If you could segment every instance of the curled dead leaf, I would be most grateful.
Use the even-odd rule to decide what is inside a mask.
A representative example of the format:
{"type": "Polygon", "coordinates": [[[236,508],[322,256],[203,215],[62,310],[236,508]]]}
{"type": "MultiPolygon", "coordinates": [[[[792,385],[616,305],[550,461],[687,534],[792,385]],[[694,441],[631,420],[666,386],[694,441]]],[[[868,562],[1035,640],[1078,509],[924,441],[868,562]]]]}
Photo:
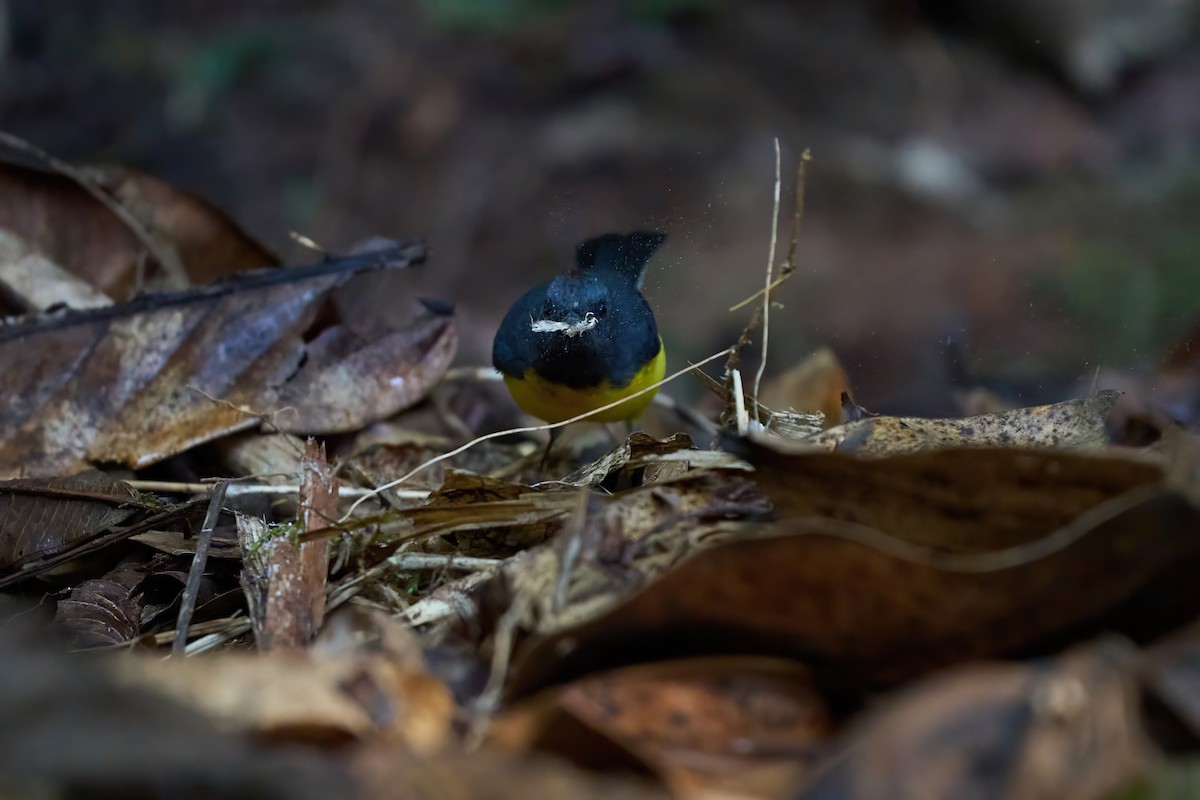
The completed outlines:
{"type": "Polygon", "coordinates": [[[886,455],[949,447],[1047,447],[1081,449],[1097,449],[1109,443],[1104,421],[1120,396],[1117,391],[1105,390],[1087,398],[960,419],[933,419],[875,416],[849,422],[800,440],[797,444],[808,448],[871,455],[886,455]]]}
{"type": "MultiPolygon", "coordinates": [[[[937,666],[969,658],[1016,653],[1097,618],[1151,583],[1177,559],[1200,555],[1200,541],[1191,535],[1200,519],[1194,506],[1162,487],[1160,471],[1150,465],[1044,451],[938,451],[873,461],[813,453],[806,468],[786,472],[776,463],[778,491],[770,491],[781,521],[759,533],[702,549],[616,607],[525,647],[511,689],[518,694],[556,678],[631,660],[647,660],[695,650],[764,652],[802,658],[826,671],[830,678],[859,685],[895,681],[937,666]],[[965,498],[956,496],[953,474],[967,481],[969,458],[978,458],[980,486],[965,498]],[[1061,486],[1076,485],[1077,498],[1020,476],[1053,473],[1061,486]],[[804,480],[841,486],[840,494],[829,495],[804,480]],[[1063,508],[1075,515],[1055,529],[1063,508]],[[798,514],[805,505],[822,509],[798,514]],[[911,468],[912,482],[900,479],[911,468]],[[1008,474],[1008,485],[994,479],[1008,474]]],[[[771,473],[760,465],[760,480],[771,473]]]]}

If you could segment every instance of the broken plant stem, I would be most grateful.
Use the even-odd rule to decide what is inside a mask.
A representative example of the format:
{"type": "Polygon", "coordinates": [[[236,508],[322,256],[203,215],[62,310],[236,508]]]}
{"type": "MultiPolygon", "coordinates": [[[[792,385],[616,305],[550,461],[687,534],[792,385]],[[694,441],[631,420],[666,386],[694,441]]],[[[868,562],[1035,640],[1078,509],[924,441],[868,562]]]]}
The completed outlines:
{"type": "Polygon", "coordinates": [[[731,373],[733,389],[733,399],[735,404],[737,431],[740,436],[745,436],[749,428],[749,417],[746,408],[740,369],[734,369],[731,373]]]}
{"type": "Polygon", "coordinates": [[[356,500],[339,520],[339,524],[347,523],[358,506],[370,497],[391,489],[404,483],[427,468],[459,454],[482,442],[516,434],[555,430],[600,414],[632,399],[652,391],[710,362],[729,354],[732,348],[726,348],[696,363],[679,370],[663,379],[621,399],[563,421],[544,425],[520,427],[493,432],[478,437],[454,449],[426,461],[398,479],[378,487],[356,500]]]}

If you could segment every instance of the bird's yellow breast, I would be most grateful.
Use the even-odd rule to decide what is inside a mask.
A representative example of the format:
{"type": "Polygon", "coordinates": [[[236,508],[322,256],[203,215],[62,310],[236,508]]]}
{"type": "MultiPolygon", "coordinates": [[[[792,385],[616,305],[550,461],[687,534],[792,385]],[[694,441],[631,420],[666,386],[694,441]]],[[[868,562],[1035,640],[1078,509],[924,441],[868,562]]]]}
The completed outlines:
{"type": "MultiPolygon", "coordinates": [[[[627,385],[615,387],[607,381],[595,387],[573,388],[547,381],[531,369],[520,377],[505,375],[504,380],[513,398],[524,412],[550,423],[560,422],[617,401],[661,380],[665,373],[665,350],[660,344],[658,354],[635,374],[627,385]]],[[[614,422],[637,418],[652,400],[656,391],[650,391],[587,419],[596,422],[614,422]]]]}

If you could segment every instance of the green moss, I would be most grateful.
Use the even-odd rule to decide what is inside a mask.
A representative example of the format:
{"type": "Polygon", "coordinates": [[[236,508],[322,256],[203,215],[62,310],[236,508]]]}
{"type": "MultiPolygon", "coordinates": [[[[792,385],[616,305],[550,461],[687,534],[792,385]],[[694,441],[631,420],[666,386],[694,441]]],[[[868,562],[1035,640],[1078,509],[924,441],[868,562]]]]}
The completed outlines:
{"type": "Polygon", "coordinates": [[[1079,323],[1092,336],[1092,351],[1098,359],[1111,364],[1133,364],[1150,357],[1156,358],[1171,347],[1200,315],[1200,231],[1177,230],[1160,242],[1131,242],[1092,243],[1082,247],[1062,275],[1055,292],[1066,315],[1079,323]]]}
{"type": "Polygon", "coordinates": [[[1107,800],[1192,800],[1200,796],[1200,763],[1189,761],[1171,763],[1157,769],[1137,781],[1132,785],[1109,796],[1107,800]]]}

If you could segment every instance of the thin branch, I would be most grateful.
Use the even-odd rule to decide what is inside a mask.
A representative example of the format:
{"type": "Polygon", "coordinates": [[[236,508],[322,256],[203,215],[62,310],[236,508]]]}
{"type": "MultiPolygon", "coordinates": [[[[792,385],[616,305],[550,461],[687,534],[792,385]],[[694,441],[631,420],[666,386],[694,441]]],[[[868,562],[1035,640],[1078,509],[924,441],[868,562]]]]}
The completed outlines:
{"type": "Polygon", "coordinates": [[[172,655],[182,657],[186,652],[188,630],[196,602],[212,539],[224,502],[228,485],[227,481],[219,481],[213,488],[203,525],[197,539],[196,549],[181,602],[176,628],[176,636],[172,649],[172,655]]]}
{"type": "MultiPolygon", "coordinates": [[[[775,176],[770,244],[767,262],[763,293],[762,317],[763,321],[763,340],[760,361],[755,378],[752,398],[757,408],[760,387],[767,361],[769,340],[771,289],[778,235],[778,224],[781,194],[781,156],[779,140],[777,136],[774,141],[775,157],[775,176]]],[[[760,422],[756,413],[755,421],[760,422]]]]}
{"type": "MultiPolygon", "coordinates": [[[[126,480],[125,483],[135,490],[154,492],[164,494],[207,494],[212,487],[212,483],[197,483],[143,480],[126,480]]],[[[298,495],[300,488],[297,484],[258,484],[230,483],[226,494],[233,497],[239,496],[267,494],[298,495]]],[[[366,495],[374,495],[375,490],[361,487],[346,487],[339,490],[339,497],[358,497],[366,495]]],[[[427,500],[431,492],[424,490],[402,490],[395,493],[402,499],[411,500],[427,500]]]]}

